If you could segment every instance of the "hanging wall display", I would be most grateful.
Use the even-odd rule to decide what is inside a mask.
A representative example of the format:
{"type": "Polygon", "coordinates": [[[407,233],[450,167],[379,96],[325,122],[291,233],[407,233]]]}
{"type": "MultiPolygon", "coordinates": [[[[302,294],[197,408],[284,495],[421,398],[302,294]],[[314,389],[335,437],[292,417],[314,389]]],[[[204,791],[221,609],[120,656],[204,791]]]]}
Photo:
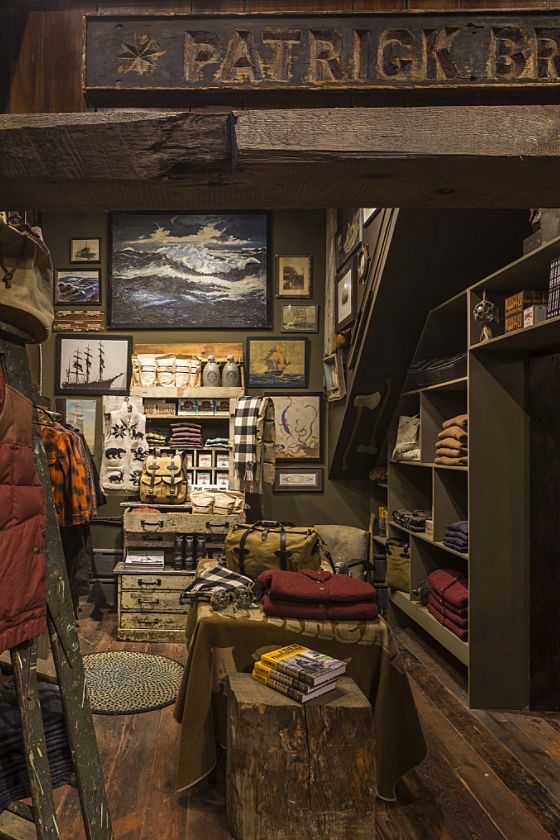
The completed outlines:
{"type": "Polygon", "coordinates": [[[69,269],[60,269],[55,271],[54,298],[54,303],[62,305],[82,305],[86,306],[99,305],[101,301],[100,269],[79,270],[69,269]]]}
{"type": "Polygon", "coordinates": [[[302,332],[317,333],[319,329],[319,306],[315,304],[282,304],[281,332],[302,332]]]}
{"type": "Polygon", "coordinates": [[[308,379],[308,347],[306,338],[276,338],[264,339],[255,337],[247,339],[247,381],[248,387],[257,388],[306,388],[308,379]]]}
{"type": "Polygon", "coordinates": [[[335,318],[336,328],[337,332],[351,325],[354,321],[356,317],[357,293],[356,260],[352,259],[339,271],[336,277],[335,288],[335,305],[336,311],[335,318]]]}
{"type": "Polygon", "coordinates": [[[97,237],[92,238],[70,238],[70,256],[69,258],[71,263],[98,263],[101,259],[101,240],[97,237]]]}
{"type": "Polygon", "coordinates": [[[102,332],[106,330],[105,314],[103,310],[83,309],[78,310],[56,309],[53,327],[53,332],[102,332]]]}
{"type": "Polygon", "coordinates": [[[95,447],[96,433],[97,399],[66,399],[58,398],[55,403],[57,410],[68,424],[82,433],[87,444],[93,453],[95,447]]]}
{"type": "Polygon", "coordinates": [[[362,240],[363,227],[362,220],[362,208],[344,208],[337,211],[337,229],[335,238],[336,250],[336,268],[339,269],[358,246],[362,240]]]}
{"type": "Polygon", "coordinates": [[[55,393],[61,395],[98,395],[102,394],[127,395],[131,376],[132,336],[100,336],[96,334],[57,334],[56,339],[56,372],[55,393]]]}
{"type": "Polygon", "coordinates": [[[290,460],[305,461],[321,461],[322,428],[322,399],[320,393],[309,393],[304,395],[287,395],[269,394],[274,401],[276,433],[275,454],[276,461],[290,460]]]}
{"type": "Polygon", "coordinates": [[[277,256],[278,297],[291,298],[310,298],[312,293],[312,256],[277,256]]]}
{"type": "Polygon", "coordinates": [[[273,487],[274,492],[321,492],[323,489],[323,471],[321,467],[288,467],[276,466],[275,481],[273,487]]]}
{"type": "Polygon", "coordinates": [[[269,233],[269,215],[263,211],[213,214],[114,213],[111,218],[112,235],[109,301],[109,321],[112,327],[142,329],[194,328],[203,329],[270,328],[272,324],[268,237],[269,233]]]}
{"type": "Polygon", "coordinates": [[[323,363],[323,369],[326,397],[328,401],[336,401],[344,398],[346,394],[346,389],[344,365],[341,355],[336,352],[324,358],[323,363]]]}

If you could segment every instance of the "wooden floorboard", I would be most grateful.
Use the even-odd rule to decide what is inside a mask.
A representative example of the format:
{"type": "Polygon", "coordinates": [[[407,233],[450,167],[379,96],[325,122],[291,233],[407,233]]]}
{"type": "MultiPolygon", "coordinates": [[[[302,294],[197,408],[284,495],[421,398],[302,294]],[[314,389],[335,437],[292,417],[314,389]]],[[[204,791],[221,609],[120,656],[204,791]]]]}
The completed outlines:
{"type": "MultiPolygon", "coordinates": [[[[414,629],[397,629],[396,634],[409,675],[428,746],[428,758],[400,783],[398,803],[377,802],[376,840],[541,840],[560,837],[560,715],[468,710],[465,675],[452,661],[414,629]]],[[[173,718],[172,707],[148,713],[128,716],[94,716],[116,840],[230,840],[225,818],[223,775],[177,798],[174,787],[179,729],[173,718]]],[[[80,615],[80,637],[84,654],[102,650],[129,649],[158,653],[183,662],[186,648],[177,644],[116,643],[116,615],[105,612],[102,616],[86,606],[80,615]]],[[[64,788],[57,792],[57,811],[62,838],[84,838],[77,794],[74,789],[64,788]]]]}

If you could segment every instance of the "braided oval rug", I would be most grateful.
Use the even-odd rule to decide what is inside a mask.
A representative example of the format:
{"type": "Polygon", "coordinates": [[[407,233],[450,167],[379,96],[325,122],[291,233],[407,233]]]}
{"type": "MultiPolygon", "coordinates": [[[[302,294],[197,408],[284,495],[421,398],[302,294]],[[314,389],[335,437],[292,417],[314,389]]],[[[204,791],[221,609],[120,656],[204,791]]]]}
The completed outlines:
{"type": "Polygon", "coordinates": [[[91,706],[93,713],[112,715],[141,713],[165,707],[175,702],[184,670],[181,664],[167,657],[131,651],[108,651],[85,655],[83,659],[86,679],[91,706]]]}

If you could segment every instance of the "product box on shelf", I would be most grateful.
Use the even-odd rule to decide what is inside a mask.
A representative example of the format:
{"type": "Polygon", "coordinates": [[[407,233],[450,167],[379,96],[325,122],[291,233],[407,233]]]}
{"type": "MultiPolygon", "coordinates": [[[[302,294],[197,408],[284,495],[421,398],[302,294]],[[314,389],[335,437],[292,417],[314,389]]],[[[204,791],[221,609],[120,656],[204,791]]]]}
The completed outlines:
{"type": "Polygon", "coordinates": [[[533,290],[525,290],[516,293],[506,298],[504,303],[505,323],[505,333],[510,332],[524,327],[523,316],[524,310],[534,305],[546,305],[548,296],[547,291],[533,290]]]}
{"type": "Polygon", "coordinates": [[[174,400],[145,398],[143,403],[145,416],[160,415],[166,415],[173,416],[176,412],[176,405],[174,400]]]}
{"type": "Polygon", "coordinates": [[[560,313],[560,257],[551,260],[549,282],[549,294],[547,308],[547,318],[557,317],[560,313]]]}
{"type": "Polygon", "coordinates": [[[525,309],[523,313],[523,327],[529,327],[546,320],[547,316],[547,305],[540,304],[531,306],[525,309]]]}

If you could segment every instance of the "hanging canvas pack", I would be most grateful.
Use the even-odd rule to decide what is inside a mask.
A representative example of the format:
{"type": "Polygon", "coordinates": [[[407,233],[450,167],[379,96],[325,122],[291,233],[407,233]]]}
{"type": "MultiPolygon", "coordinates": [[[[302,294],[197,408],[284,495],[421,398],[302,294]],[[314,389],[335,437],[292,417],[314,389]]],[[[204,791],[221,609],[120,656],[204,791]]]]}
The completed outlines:
{"type": "Polygon", "coordinates": [[[53,269],[49,251],[42,239],[39,228],[32,229],[25,225],[16,226],[0,220],[0,319],[22,331],[29,337],[29,343],[42,343],[50,336],[54,319],[52,296],[53,269]]]}
{"type": "Polygon", "coordinates": [[[164,504],[183,504],[187,501],[188,485],[186,471],[180,454],[173,452],[163,452],[157,449],[150,452],[146,459],[140,481],[140,498],[142,502],[164,504]]]}

